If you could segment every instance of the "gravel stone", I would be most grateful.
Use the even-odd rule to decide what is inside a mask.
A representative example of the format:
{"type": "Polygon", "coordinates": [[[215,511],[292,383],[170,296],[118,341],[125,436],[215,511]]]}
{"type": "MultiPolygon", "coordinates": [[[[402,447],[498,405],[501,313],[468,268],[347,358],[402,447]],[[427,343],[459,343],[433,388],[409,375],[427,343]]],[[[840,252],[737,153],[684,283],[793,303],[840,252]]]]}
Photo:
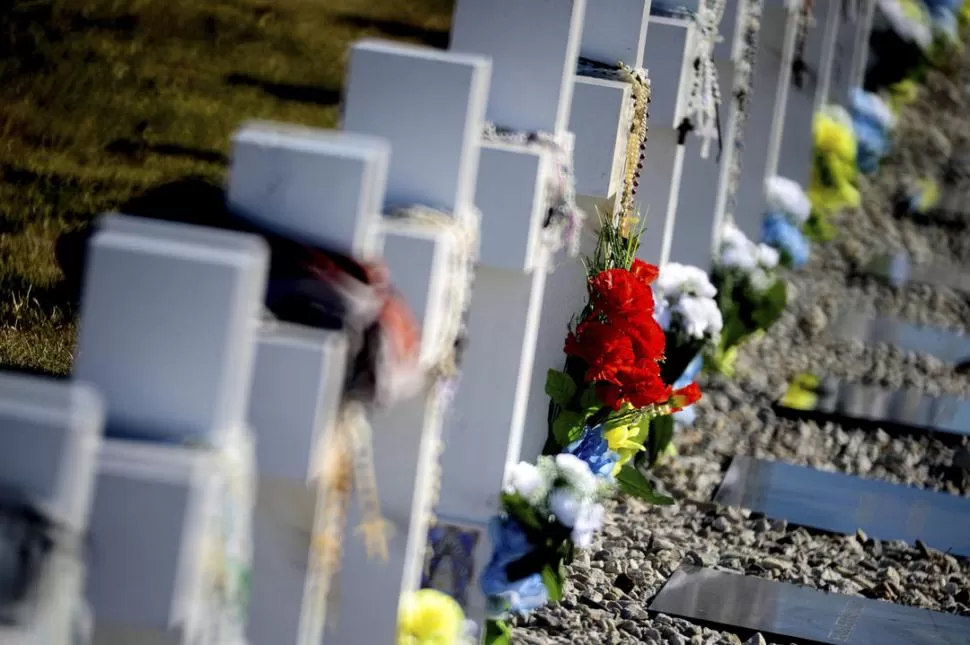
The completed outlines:
{"type": "MultiPolygon", "coordinates": [[[[679,503],[668,507],[651,506],[632,499],[608,503],[606,526],[591,550],[578,554],[570,566],[564,601],[513,621],[513,644],[548,645],[655,644],[742,645],[737,635],[661,614],[648,615],[648,603],[681,564],[690,563],[842,593],[970,616],[970,562],[922,545],[879,540],[860,531],[847,536],[822,534],[741,509],[721,509],[709,502],[732,456],[748,455],[970,497],[970,440],[944,440],[925,434],[893,436],[882,430],[778,417],[771,409],[793,376],[803,371],[861,381],[884,388],[914,388],[929,394],[951,394],[970,398],[970,371],[960,371],[934,357],[905,352],[891,346],[835,341],[826,329],[845,308],[970,334],[970,297],[945,288],[917,284],[894,289],[856,271],[879,252],[907,250],[916,262],[946,263],[970,273],[970,217],[960,211],[970,200],[970,172],[951,172],[944,190],[943,209],[937,218],[892,217],[893,195],[904,182],[927,176],[942,178],[950,150],[970,157],[970,92],[970,64],[957,69],[928,72],[925,90],[899,121],[894,148],[876,175],[862,179],[863,208],[838,218],[839,239],[829,244],[814,244],[811,261],[798,273],[789,273],[789,306],[769,333],[741,347],[733,379],[708,374],[698,378],[705,397],[696,405],[697,424],[676,434],[677,457],[655,469],[655,477],[679,503]]],[[[768,645],[762,635],[755,634],[743,645],[768,645]]]]}

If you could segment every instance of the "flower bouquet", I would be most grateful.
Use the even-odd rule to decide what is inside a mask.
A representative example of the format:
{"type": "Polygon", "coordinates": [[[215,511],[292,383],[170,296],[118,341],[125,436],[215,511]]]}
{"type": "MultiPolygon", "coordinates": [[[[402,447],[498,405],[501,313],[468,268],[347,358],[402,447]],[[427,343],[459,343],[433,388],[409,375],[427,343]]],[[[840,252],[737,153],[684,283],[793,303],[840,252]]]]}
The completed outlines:
{"type": "Polygon", "coordinates": [[[795,181],[775,175],[766,182],[766,197],[769,211],[763,220],[761,232],[761,241],[779,251],[781,263],[791,268],[800,268],[807,262],[811,249],[811,244],[801,230],[811,215],[811,204],[804,190],[795,181]]]}
{"type": "Polygon", "coordinates": [[[878,8],[884,19],[885,28],[874,29],[870,37],[871,63],[866,71],[864,86],[866,90],[875,92],[906,79],[917,79],[925,68],[928,53],[934,43],[934,27],[931,15],[921,0],[878,0],[878,8]]]}
{"type": "Polygon", "coordinates": [[[756,244],[750,240],[730,220],[723,225],[718,253],[714,259],[712,282],[718,291],[717,300],[723,319],[720,341],[712,357],[711,368],[731,376],[738,346],[750,337],[767,329],[779,319],[787,303],[787,287],[777,274],[779,252],[764,244],[756,244]]]}
{"type": "MultiPolygon", "coordinates": [[[[713,351],[719,344],[723,321],[716,299],[717,291],[706,272],[698,267],[669,262],[661,269],[654,287],[656,301],[655,317],[665,334],[665,358],[661,368],[661,378],[676,390],[691,383],[703,367],[704,355],[713,351]]],[[[638,465],[651,468],[660,457],[673,451],[672,439],[675,425],[692,425],[694,418],[692,405],[670,415],[656,417],[650,421],[645,451],[638,454],[638,465]]]]}
{"type": "Polygon", "coordinates": [[[651,418],[670,414],[696,401],[701,396],[696,384],[690,383],[676,390],[671,385],[692,357],[678,367],[673,365],[664,376],[666,334],[654,317],[655,304],[652,284],[658,275],[658,268],[634,258],[642,229],[635,231],[629,219],[613,218],[602,222],[594,256],[586,259],[588,302],[578,320],[572,324],[563,349],[567,357],[563,371],[549,370],[545,389],[550,398],[549,423],[550,431],[544,453],[553,454],[566,450],[592,433],[601,433],[612,451],[620,456],[613,469],[621,490],[653,501],[658,500],[649,483],[630,463],[635,453],[644,450],[651,418]]]}
{"type": "Polygon", "coordinates": [[[809,238],[819,242],[833,239],[836,233],[829,219],[845,208],[857,208],[861,203],[861,196],[857,187],[857,145],[851,118],[842,107],[829,106],[815,115],[813,126],[813,164],[808,194],[812,207],[812,213],[805,225],[804,231],[809,238]]]}
{"type": "Polygon", "coordinates": [[[511,469],[501,500],[503,512],[489,524],[489,536],[494,548],[492,558],[480,577],[481,588],[488,600],[488,622],[484,641],[491,645],[507,644],[510,638],[510,630],[504,619],[511,614],[526,614],[561,598],[565,567],[572,559],[575,547],[588,548],[596,531],[601,528],[605,512],[602,502],[613,490],[614,484],[611,474],[617,455],[591,445],[598,442],[602,448],[606,441],[601,437],[580,451],[599,453],[597,470],[593,470],[588,462],[572,453],[540,457],[536,466],[523,461],[511,469]]]}

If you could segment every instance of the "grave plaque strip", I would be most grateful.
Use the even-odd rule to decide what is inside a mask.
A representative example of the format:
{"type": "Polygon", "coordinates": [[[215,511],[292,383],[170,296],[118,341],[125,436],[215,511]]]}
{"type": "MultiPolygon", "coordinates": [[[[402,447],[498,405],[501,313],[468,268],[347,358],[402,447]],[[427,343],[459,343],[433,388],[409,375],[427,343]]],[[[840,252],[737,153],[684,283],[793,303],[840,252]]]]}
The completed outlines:
{"type": "Polygon", "coordinates": [[[836,339],[845,341],[855,340],[870,344],[886,343],[895,345],[901,350],[928,354],[950,363],[959,364],[970,359],[970,337],[957,333],[933,327],[921,326],[888,317],[873,317],[861,312],[844,312],[837,320],[833,328],[833,335],[836,339]]]}
{"type": "Polygon", "coordinates": [[[693,566],[685,566],[676,571],[653,601],[649,610],[728,629],[759,631],[769,639],[796,639],[800,641],[830,645],[964,645],[970,644],[970,618],[858,597],[824,592],[791,584],[693,566]]]}
{"type": "Polygon", "coordinates": [[[809,413],[833,417],[836,422],[843,423],[851,421],[881,424],[895,429],[922,430],[965,436],[970,435],[970,401],[949,395],[931,396],[913,389],[889,390],[838,379],[827,379],[811,408],[794,408],[780,402],[779,408],[790,413],[809,413]]]}
{"type": "Polygon", "coordinates": [[[910,543],[920,540],[933,548],[964,556],[970,556],[970,499],[933,491],[784,463],[761,460],[749,457],[735,457],[715,497],[718,504],[744,507],[776,519],[785,519],[790,523],[836,533],[850,534],[861,528],[869,536],[882,540],[903,540],[910,543]]]}
{"type": "Polygon", "coordinates": [[[955,267],[936,264],[924,264],[914,265],[905,251],[891,254],[882,254],[875,257],[867,266],[864,272],[885,282],[894,287],[901,287],[909,285],[924,284],[935,287],[942,287],[965,293],[970,293],[970,275],[955,267]]]}

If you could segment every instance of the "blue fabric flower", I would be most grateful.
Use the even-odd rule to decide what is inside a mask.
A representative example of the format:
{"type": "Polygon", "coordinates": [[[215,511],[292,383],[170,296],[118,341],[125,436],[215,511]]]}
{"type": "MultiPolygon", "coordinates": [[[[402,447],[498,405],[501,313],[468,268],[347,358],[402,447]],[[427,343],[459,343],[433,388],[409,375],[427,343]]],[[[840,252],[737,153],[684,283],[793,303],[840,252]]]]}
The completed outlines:
{"type": "Polygon", "coordinates": [[[786,258],[793,268],[801,268],[807,261],[810,254],[810,243],[800,230],[783,215],[779,213],[768,213],[763,220],[761,234],[762,242],[780,251],[786,258]]]}
{"type": "Polygon", "coordinates": [[[515,519],[502,519],[495,516],[489,524],[489,535],[494,550],[491,560],[482,573],[480,580],[480,588],[488,600],[490,617],[501,616],[509,612],[525,615],[547,604],[549,599],[547,590],[539,573],[534,573],[519,580],[511,581],[508,576],[507,567],[535,549],[515,519]]]}
{"type": "Polygon", "coordinates": [[[857,142],[857,165],[860,171],[865,174],[870,174],[876,171],[882,158],[887,154],[889,146],[889,134],[880,128],[871,121],[862,119],[855,119],[853,127],[857,142]]]}
{"type": "Polygon", "coordinates": [[[585,428],[583,436],[565,447],[564,452],[572,454],[586,463],[594,474],[605,479],[612,479],[612,472],[620,457],[616,452],[610,450],[608,442],[603,435],[603,425],[598,425],[592,428],[585,428]]]}

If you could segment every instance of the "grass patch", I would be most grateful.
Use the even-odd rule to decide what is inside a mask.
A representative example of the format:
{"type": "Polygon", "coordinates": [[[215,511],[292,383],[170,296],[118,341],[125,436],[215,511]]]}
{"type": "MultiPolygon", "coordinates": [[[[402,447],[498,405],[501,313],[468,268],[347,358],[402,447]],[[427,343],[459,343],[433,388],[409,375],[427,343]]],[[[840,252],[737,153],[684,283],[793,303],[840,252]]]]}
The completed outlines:
{"type": "Polygon", "coordinates": [[[65,234],[84,229],[100,213],[151,200],[154,188],[190,177],[217,184],[223,183],[231,133],[247,118],[269,119],[320,127],[335,127],[350,44],[369,35],[445,47],[453,0],[0,0],[0,365],[58,374],[70,372],[74,342],[76,289],[69,286],[55,258],[56,244],[65,234]]]}

